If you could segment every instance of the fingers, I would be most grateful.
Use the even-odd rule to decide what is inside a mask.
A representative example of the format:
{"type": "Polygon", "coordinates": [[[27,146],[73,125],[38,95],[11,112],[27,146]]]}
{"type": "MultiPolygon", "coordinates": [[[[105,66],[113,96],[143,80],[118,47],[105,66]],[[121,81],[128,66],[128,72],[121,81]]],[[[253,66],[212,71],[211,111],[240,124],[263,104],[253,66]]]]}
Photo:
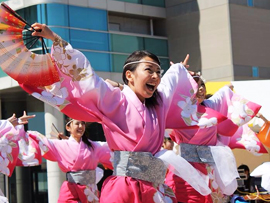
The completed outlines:
{"type": "Polygon", "coordinates": [[[185,67],[188,63],[189,58],[189,54],[187,54],[185,60],[184,58],[183,65],[185,65],[185,67]]]}
{"type": "Polygon", "coordinates": [[[174,62],[170,61],[170,65],[174,65],[174,62]]]}
{"type": "Polygon", "coordinates": [[[61,132],[58,134],[58,138],[61,140],[62,139],[69,139],[69,137],[65,135],[61,132]]]}
{"type": "Polygon", "coordinates": [[[22,124],[27,124],[29,119],[33,118],[36,116],[34,115],[27,115],[26,111],[24,111],[23,114],[24,115],[19,118],[19,123],[22,124]]]}
{"type": "Polygon", "coordinates": [[[195,76],[196,74],[196,73],[192,71],[188,71],[191,76],[195,76]]]}

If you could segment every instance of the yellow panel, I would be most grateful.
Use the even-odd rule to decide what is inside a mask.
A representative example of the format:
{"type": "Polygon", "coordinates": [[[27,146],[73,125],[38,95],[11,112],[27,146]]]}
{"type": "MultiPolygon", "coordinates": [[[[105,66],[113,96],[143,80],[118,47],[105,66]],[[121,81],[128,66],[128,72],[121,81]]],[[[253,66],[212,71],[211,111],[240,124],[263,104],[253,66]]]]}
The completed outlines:
{"type": "Polygon", "coordinates": [[[228,81],[224,81],[220,82],[206,82],[206,86],[207,94],[213,94],[221,88],[226,85],[230,84],[232,82],[228,81]]]}

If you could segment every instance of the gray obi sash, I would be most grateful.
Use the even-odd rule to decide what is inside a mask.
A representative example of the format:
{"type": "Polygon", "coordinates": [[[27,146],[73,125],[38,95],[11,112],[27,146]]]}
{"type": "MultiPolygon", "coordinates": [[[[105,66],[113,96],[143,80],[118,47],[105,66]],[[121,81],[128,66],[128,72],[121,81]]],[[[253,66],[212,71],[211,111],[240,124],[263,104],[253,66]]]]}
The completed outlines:
{"type": "Polygon", "coordinates": [[[211,150],[209,146],[205,146],[195,145],[185,143],[181,143],[180,146],[180,156],[189,162],[206,163],[215,163],[212,155],[211,150]]]}
{"type": "Polygon", "coordinates": [[[113,175],[120,176],[128,176],[133,178],[142,180],[150,182],[156,185],[164,183],[166,172],[167,169],[162,160],[159,159],[155,157],[149,152],[141,152],[119,151],[114,151],[114,160],[113,164],[114,170],[113,175]]]}
{"type": "Polygon", "coordinates": [[[67,172],[66,174],[66,178],[68,182],[73,183],[79,184],[82,185],[95,184],[96,182],[96,171],[94,170],[83,170],[81,171],[71,172],[67,172]]]}

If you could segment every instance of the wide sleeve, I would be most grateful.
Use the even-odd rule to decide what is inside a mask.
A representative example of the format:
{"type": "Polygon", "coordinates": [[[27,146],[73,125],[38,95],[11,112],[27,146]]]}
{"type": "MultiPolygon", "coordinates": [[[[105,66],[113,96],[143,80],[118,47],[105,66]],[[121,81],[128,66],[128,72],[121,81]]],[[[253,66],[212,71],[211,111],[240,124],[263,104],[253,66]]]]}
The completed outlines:
{"type": "Polygon", "coordinates": [[[197,104],[196,93],[198,88],[197,84],[189,73],[184,66],[180,63],[171,66],[162,78],[158,90],[162,96],[162,101],[164,106],[165,106],[166,128],[176,129],[190,127],[199,127],[203,128],[213,126],[227,118],[211,109],[205,107],[197,104]]]}
{"type": "Polygon", "coordinates": [[[73,49],[71,45],[60,39],[56,43],[55,41],[52,47],[52,52],[51,54],[58,68],[58,73],[60,77],[60,81],[49,86],[41,87],[37,87],[21,84],[21,87],[33,96],[53,106],[67,115],[75,119],[93,122],[102,122],[104,115],[110,119],[115,119],[116,115],[114,113],[119,112],[119,108],[122,108],[124,113],[125,106],[122,105],[125,101],[124,96],[119,88],[114,88],[97,75],[92,68],[90,63],[86,57],[80,51],[73,49]]]}
{"type": "Polygon", "coordinates": [[[108,168],[112,170],[113,169],[111,157],[112,152],[109,148],[107,142],[96,142],[98,141],[94,142],[95,146],[94,144],[94,149],[97,159],[98,157],[99,163],[100,163],[104,165],[104,167],[108,168]]]}
{"type": "Polygon", "coordinates": [[[46,159],[52,161],[59,161],[57,160],[61,159],[60,155],[58,152],[58,148],[54,145],[57,145],[56,142],[65,142],[65,140],[53,140],[46,138],[47,137],[43,135],[36,131],[27,131],[27,135],[29,138],[29,139],[33,140],[39,148],[41,152],[41,156],[46,159]]]}
{"type": "Polygon", "coordinates": [[[257,155],[261,153],[268,153],[268,152],[262,143],[263,143],[265,136],[261,139],[258,138],[255,132],[250,129],[247,124],[240,126],[234,135],[230,138],[229,147],[232,149],[238,148],[243,149],[245,149],[255,155],[257,155]]]}
{"type": "Polygon", "coordinates": [[[225,86],[222,88],[211,97],[208,99],[204,101],[205,105],[217,111],[226,116],[231,120],[232,120],[234,124],[240,126],[246,123],[252,119],[258,112],[261,107],[260,105],[246,99],[240,95],[233,92],[228,86],[225,86]]]}
{"type": "Polygon", "coordinates": [[[0,172],[8,176],[11,176],[13,171],[15,167],[19,152],[18,141],[20,137],[19,138],[19,133],[8,120],[0,120],[0,172]]]}

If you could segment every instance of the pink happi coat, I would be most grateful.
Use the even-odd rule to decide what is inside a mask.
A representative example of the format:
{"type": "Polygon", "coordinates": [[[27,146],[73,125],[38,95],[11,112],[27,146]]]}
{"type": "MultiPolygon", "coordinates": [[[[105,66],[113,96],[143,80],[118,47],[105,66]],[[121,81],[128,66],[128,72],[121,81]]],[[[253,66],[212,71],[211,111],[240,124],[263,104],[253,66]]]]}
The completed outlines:
{"type": "Polygon", "coordinates": [[[35,166],[41,164],[42,160],[41,156],[41,152],[40,150],[32,139],[27,139],[20,134],[24,131],[22,126],[18,126],[15,128],[9,121],[5,120],[1,120],[0,123],[0,172],[8,176],[11,176],[16,165],[17,166],[35,166]]]}
{"type": "MultiPolygon", "coordinates": [[[[69,172],[73,172],[85,170],[96,170],[98,163],[102,163],[106,167],[112,169],[112,165],[110,161],[110,151],[108,147],[106,142],[98,142],[90,141],[92,145],[92,148],[89,148],[82,140],[78,143],[72,136],[67,140],[48,139],[44,136],[37,132],[33,131],[28,131],[25,136],[33,139],[38,145],[41,150],[43,157],[48,160],[52,161],[57,162],[61,170],[65,173],[69,172]]],[[[61,187],[58,201],[59,203],[70,202],[74,202],[74,203],[79,201],[83,203],[94,202],[98,202],[97,188],[96,184],[81,185],[64,181],[61,187]]]]}
{"type": "MultiPolygon", "coordinates": [[[[184,143],[199,145],[211,146],[222,145],[219,140],[226,140],[230,139],[230,136],[234,136],[234,134],[239,133],[237,129],[240,126],[246,125],[249,120],[256,115],[261,106],[251,102],[234,93],[226,86],[221,89],[211,97],[203,102],[203,104],[221,113],[229,118],[231,120],[226,120],[219,124],[208,128],[192,129],[175,129],[171,131],[170,136],[177,144],[184,143]],[[222,138],[217,135],[222,133],[222,138]]],[[[226,197],[222,193],[233,193],[238,185],[231,186],[236,177],[232,175],[230,180],[223,189],[227,191],[223,191],[218,187],[224,184],[222,181],[216,179],[215,177],[222,166],[215,168],[207,164],[199,163],[191,163],[195,168],[201,172],[202,176],[208,176],[209,182],[209,186],[212,191],[211,195],[203,196],[188,183],[181,178],[175,175],[170,171],[168,172],[165,182],[172,188],[176,195],[178,202],[186,202],[190,203],[203,202],[208,203],[215,202],[219,202],[226,197]]],[[[230,159],[226,163],[227,156],[222,157],[225,164],[230,165],[236,170],[235,162],[233,159],[233,154],[230,159]]],[[[220,162],[215,164],[220,166],[220,162]]]]}
{"type": "MultiPolygon", "coordinates": [[[[162,98],[162,102],[154,108],[148,108],[141,102],[133,91],[126,85],[122,91],[112,86],[96,75],[89,62],[82,53],[74,49],[64,41],[60,39],[54,42],[52,49],[52,56],[55,61],[59,73],[60,81],[49,86],[43,87],[37,87],[20,84],[23,89],[37,98],[53,106],[65,114],[75,119],[101,123],[106,137],[107,142],[112,151],[116,150],[127,151],[150,152],[154,155],[159,151],[163,143],[164,131],[166,127],[183,128],[190,128],[207,127],[210,125],[215,125],[226,118],[211,110],[203,107],[197,108],[195,97],[197,85],[185,68],[182,64],[176,64],[171,67],[162,78],[158,90],[162,98]],[[179,113],[174,115],[173,111],[175,108],[179,109],[179,113]],[[208,119],[215,115],[215,121],[208,119]]],[[[173,193],[167,186],[161,185],[156,188],[151,183],[140,180],[136,180],[130,177],[116,176],[111,176],[106,182],[103,187],[100,202],[114,202],[121,203],[128,202],[132,203],[153,202],[165,202],[176,201],[173,193]]]]}

